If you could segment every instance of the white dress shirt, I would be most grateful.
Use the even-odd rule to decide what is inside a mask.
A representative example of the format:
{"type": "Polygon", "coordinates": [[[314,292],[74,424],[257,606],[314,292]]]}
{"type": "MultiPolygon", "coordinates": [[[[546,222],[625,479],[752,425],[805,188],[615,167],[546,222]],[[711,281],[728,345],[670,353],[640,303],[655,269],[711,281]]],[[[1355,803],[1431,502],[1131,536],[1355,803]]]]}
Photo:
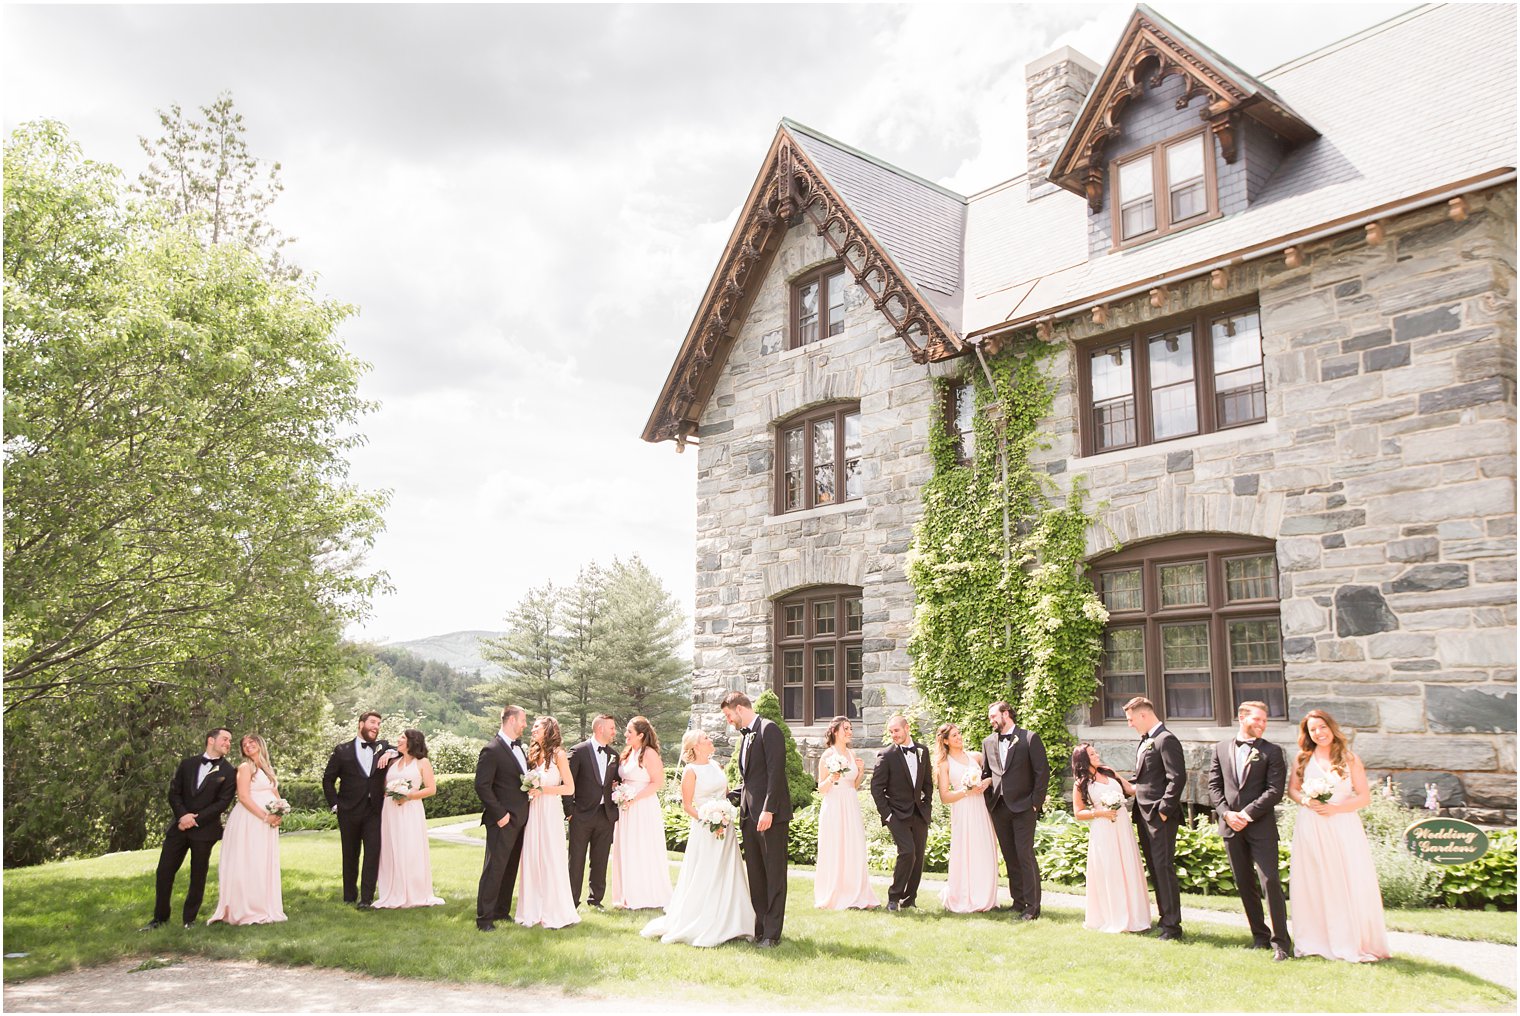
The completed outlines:
{"type": "Polygon", "coordinates": [[[917,753],[910,741],[908,745],[900,746],[909,772],[910,778],[914,786],[916,786],[918,773],[918,758],[917,753]]]}
{"type": "Polygon", "coordinates": [[[357,759],[366,776],[371,775],[374,759],[374,750],[364,746],[364,738],[356,737],[354,741],[357,759]]]}

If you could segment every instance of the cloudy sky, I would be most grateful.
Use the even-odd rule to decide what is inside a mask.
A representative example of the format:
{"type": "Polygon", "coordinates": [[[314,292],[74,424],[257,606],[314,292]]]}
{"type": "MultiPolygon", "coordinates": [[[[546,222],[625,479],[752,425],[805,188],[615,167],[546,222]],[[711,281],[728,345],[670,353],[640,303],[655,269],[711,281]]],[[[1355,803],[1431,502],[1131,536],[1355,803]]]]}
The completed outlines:
{"type": "MultiPolygon", "coordinates": [[[[695,454],[641,442],[640,433],[780,117],[789,117],[966,194],[1024,171],[1023,66],[1062,44],[1104,60],[1130,14],[1132,5],[821,6],[323,5],[7,6],[0,15],[5,130],[41,116],[65,121],[88,156],[140,172],[139,135],[156,136],[156,108],[202,105],[229,89],[245,119],[253,153],[282,162],[285,192],[271,214],[324,294],[360,306],[341,338],[372,367],[364,391],[384,406],[366,420],[367,446],[353,456],[354,481],[394,492],[386,532],[371,558],[394,583],[360,634],[383,642],[501,624],[503,615],[531,584],[572,581],[582,563],[640,554],[689,610],[693,595],[695,454]]],[[[1156,9],[1248,71],[1257,73],[1392,16],[1411,5],[1161,4],[1156,9]]]]}

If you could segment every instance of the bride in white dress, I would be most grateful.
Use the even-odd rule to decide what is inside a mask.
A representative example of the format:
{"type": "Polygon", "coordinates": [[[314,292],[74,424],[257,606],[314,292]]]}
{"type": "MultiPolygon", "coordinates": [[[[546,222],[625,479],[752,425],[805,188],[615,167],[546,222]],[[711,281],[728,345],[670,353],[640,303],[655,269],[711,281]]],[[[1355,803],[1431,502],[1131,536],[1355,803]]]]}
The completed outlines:
{"type": "Polygon", "coordinates": [[[682,808],[691,818],[686,850],[674,891],[663,916],[648,923],[640,932],[644,937],[659,938],[662,943],[683,943],[701,947],[715,946],[734,938],[753,938],[755,915],[741,858],[738,825],[729,827],[720,838],[698,819],[698,809],[707,801],[724,798],[728,790],[725,772],[711,757],[714,749],[711,739],[701,730],[692,730],[682,738],[682,758],[687,762],[682,777],[682,808]]]}

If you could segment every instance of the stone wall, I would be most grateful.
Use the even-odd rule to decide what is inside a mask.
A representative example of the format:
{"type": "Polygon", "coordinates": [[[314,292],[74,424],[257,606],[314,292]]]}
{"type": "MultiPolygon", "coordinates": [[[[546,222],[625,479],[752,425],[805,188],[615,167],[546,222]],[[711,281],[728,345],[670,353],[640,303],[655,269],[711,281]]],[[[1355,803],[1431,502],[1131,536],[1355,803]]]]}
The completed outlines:
{"type": "MultiPolygon", "coordinates": [[[[1207,279],[1175,290],[1167,307],[1153,311],[1143,297],[1114,308],[1106,327],[1076,321],[1056,337],[1077,341],[1212,303],[1259,293],[1268,395],[1268,420],[1256,426],[1079,458],[1071,346],[1057,358],[1059,391],[1051,423],[1056,440],[1041,462],[1060,479],[1079,474],[1108,508],[1088,547],[1094,556],[1124,544],[1189,533],[1236,533],[1276,539],[1290,719],[1322,706],[1343,722],[1375,779],[1391,774],[1411,803],[1422,803],[1426,781],[1441,785],[1442,803],[1480,819],[1514,821],[1516,794],[1515,377],[1515,191],[1512,184],[1475,198],[1467,222],[1451,221],[1443,204],[1389,221],[1384,244],[1370,247],[1361,228],[1314,244],[1295,270],[1278,255],[1232,268],[1226,291],[1211,291],[1207,279]]],[[[1124,755],[1135,743],[1127,727],[1110,724],[1078,731],[1124,755]]],[[[1190,766],[1202,766],[1205,744],[1229,733],[1215,726],[1178,729],[1194,745],[1190,766]]],[[[1267,736],[1292,743],[1295,728],[1274,722],[1267,736]]],[[[1203,797],[1195,767],[1195,800],[1203,797]]]]}
{"type": "MultiPolygon", "coordinates": [[[[725,690],[742,689],[753,697],[772,685],[772,612],[774,599],[808,585],[848,584],[864,588],[864,723],[855,725],[857,745],[879,740],[887,715],[912,701],[906,645],[912,616],[912,596],[905,570],[906,554],[920,509],[919,490],[933,472],[926,446],[931,414],[937,411],[932,375],[959,369],[959,365],[919,366],[858,287],[849,288],[844,333],[795,350],[785,349],[792,279],[833,259],[826,245],[809,225],[792,228],[771,266],[699,423],[697,555],[693,698],[697,720],[722,745],[729,737],[717,705],[725,690]],[[773,514],[775,424],[801,410],[829,402],[858,399],[862,413],[864,498],[780,516],[773,514]]],[[[806,748],[823,730],[797,725],[792,730],[806,748]]]]}

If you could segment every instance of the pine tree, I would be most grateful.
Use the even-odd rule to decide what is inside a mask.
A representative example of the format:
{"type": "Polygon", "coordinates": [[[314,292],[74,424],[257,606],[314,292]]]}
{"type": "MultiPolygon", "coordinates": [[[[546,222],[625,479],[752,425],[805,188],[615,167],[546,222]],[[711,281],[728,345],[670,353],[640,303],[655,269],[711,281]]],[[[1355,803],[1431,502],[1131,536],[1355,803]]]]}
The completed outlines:
{"type": "Polygon", "coordinates": [[[501,638],[482,640],[482,656],[503,668],[504,675],[494,683],[483,686],[481,692],[491,697],[495,709],[512,702],[526,708],[531,716],[552,715],[564,692],[561,680],[564,658],[564,648],[558,622],[560,594],[550,582],[529,590],[506,617],[507,632],[501,638]]]}
{"type": "Polygon", "coordinates": [[[584,740],[590,736],[593,718],[599,710],[593,698],[596,676],[603,665],[606,648],[606,574],[593,562],[580,570],[574,585],[564,592],[561,603],[564,653],[564,680],[565,696],[561,724],[566,742],[584,740]]]}
{"type": "Polygon", "coordinates": [[[595,665],[591,696],[599,710],[609,712],[623,722],[635,715],[644,715],[655,727],[667,759],[673,758],[690,716],[690,664],[676,655],[685,619],[680,607],[654,574],[637,556],[626,563],[615,560],[605,577],[605,632],[595,665]]]}

